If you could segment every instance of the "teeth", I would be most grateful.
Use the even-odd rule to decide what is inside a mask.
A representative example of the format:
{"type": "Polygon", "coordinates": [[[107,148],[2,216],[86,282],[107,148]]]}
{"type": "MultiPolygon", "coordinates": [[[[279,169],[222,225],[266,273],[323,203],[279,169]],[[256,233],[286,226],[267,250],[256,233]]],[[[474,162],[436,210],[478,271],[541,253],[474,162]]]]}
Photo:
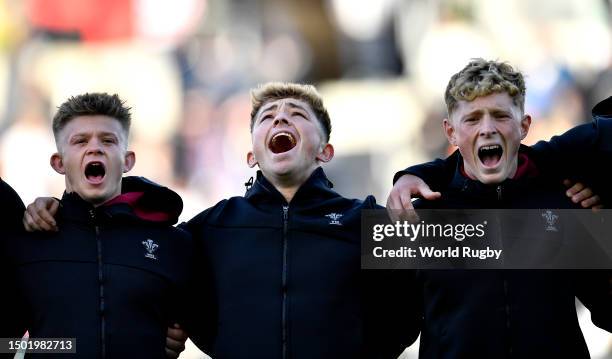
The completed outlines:
{"type": "Polygon", "coordinates": [[[296,141],[292,134],[291,134],[287,132],[280,132],[273,136],[272,141],[273,141],[277,138],[281,136],[288,136],[293,145],[295,145],[296,141]]]}
{"type": "Polygon", "coordinates": [[[487,146],[483,146],[479,149],[482,150],[494,150],[500,148],[500,146],[498,145],[491,145],[487,146]]]}

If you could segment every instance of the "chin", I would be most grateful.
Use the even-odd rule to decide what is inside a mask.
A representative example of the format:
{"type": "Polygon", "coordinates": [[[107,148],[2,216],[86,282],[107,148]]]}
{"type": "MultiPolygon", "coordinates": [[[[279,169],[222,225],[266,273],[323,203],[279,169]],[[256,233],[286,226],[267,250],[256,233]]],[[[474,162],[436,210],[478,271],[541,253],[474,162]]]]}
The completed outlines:
{"type": "Polygon", "coordinates": [[[280,163],[269,167],[266,172],[268,172],[272,173],[277,176],[282,176],[287,175],[293,172],[295,168],[292,164],[286,163],[280,163]]]}
{"type": "Polygon", "coordinates": [[[108,194],[106,192],[102,191],[86,191],[85,193],[81,194],[80,195],[81,198],[90,203],[95,204],[101,204],[112,198],[108,198],[108,194]]]}
{"type": "Polygon", "coordinates": [[[481,183],[486,184],[497,184],[502,182],[506,179],[503,174],[504,173],[498,173],[482,174],[481,172],[481,174],[477,176],[477,178],[481,183]]]}

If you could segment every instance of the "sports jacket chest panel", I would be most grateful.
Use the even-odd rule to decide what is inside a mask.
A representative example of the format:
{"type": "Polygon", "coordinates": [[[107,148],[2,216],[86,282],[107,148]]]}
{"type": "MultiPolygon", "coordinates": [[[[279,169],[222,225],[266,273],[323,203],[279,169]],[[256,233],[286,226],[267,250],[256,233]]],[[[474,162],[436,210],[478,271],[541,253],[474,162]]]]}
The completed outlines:
{"type": "Polygon", "coordinates": [[[271,189],[262,187],[255,196],[235,197],[221,203],[208,215],[203,228],[205,252],[212,264],[213,278],[218,300],[219,312],[218,333],[213,355],[222,358],[260,358],[355,357],[359,355],[361,334],[359,273],[360,264],[359,225],[361,201],[347,200],[330,191],[322,194],[315,190],[308,196],[298,193],[289,205],[271,189]],[[237,338],[241,338],[239,346],[235,345],[237,338]]]}

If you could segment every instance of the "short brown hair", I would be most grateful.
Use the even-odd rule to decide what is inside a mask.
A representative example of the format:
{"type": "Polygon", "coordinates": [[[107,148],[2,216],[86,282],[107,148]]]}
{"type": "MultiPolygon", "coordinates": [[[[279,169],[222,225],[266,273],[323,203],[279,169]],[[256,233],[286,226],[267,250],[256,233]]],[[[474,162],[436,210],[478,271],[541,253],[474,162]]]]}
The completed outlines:
{"type": "Polygon", "coordinates": [[[264,104],[268,102],[286,98],[294,98],[306,102],[312,109],[318,120],[321,124],[325,133],[326,141],[329,141],[331,130],[331,121],[322,99],[315,87],[311,85],[291,83],[270,82],[259,86],[251,91],[251,98],[252,106],[250,128],[252,132],[257,113],[264,104]]]}
{"type": "Polygon", "coordinates": [[[445,94],[445,99],[449,117],[455,108],[458,101],[471,101],[478,97],[486,96],[493,93],[506,92],[513,100],[514,104],[524,111],[524,104],[526,91],[525,82],[522,73],[516,70],[506,62],[492,61],[487,61],[481,58],[474,58],[462,70],[452,76],[447,86],[445,94]]]}
{"type": "Polygon", "coordinates": [[[125,102],[121,100],[117,94],[110,95],[106,93],[87,93],[71,97],[59,106],[57,112],[53,118],[53,122],[52,126],[54,135],[57,141],[59,133],[73,118],[81,116],[96,115],[101,115],[110,117],[116,119],[122,126],[127,138],[131,122],[131,108],[125,106],[125,102]]]}

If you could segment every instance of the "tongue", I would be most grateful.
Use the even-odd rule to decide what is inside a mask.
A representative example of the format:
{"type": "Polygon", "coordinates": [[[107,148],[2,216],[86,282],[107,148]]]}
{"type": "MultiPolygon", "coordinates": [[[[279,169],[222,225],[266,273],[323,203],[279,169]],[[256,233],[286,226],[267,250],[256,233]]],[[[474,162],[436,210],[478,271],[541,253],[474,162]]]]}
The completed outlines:
{"type": "Polygon", "coordinates": [[[484,165],[488,167],[491,167],[495,165],[499,162],[500,158],[500,156],[496,154],[486,154],[488,155],[483,155],[481,156],[481,160],[484,165]]]}
{"type": "Polygon", "coordinates": [[[102,175],[89,175],[88,174],[87,179],[92,182],[97,183],[101,182],[104,176],[102,175]]]}

